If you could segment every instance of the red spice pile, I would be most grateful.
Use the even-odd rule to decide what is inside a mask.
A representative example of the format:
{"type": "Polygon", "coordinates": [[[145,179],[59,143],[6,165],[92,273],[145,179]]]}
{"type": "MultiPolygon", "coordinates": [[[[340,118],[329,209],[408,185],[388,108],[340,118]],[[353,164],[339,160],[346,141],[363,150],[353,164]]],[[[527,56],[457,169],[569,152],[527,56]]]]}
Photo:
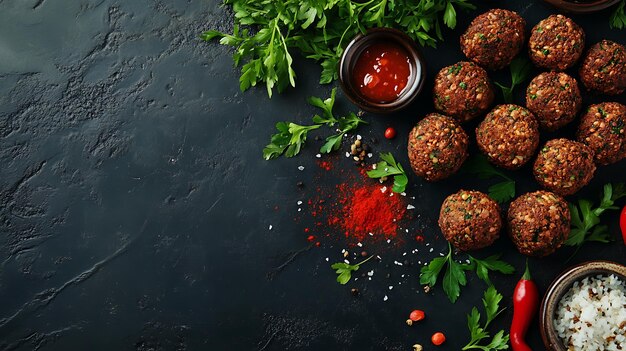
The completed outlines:
{"type": "Polygon", "coordinates": [[[399,227],[398,221],[404,217],[406,210],[406,205],[399,194],[395,194],[388,188],[376,183],[370,184],[355,184],[345,183],[338,186],[338,203],[340,207],[338,212],[330,215],[327,222],[331,225],[339,227],[344,233],[346,238],[361,241],[370,236],[387,239],[396,237],[399,227]]]}

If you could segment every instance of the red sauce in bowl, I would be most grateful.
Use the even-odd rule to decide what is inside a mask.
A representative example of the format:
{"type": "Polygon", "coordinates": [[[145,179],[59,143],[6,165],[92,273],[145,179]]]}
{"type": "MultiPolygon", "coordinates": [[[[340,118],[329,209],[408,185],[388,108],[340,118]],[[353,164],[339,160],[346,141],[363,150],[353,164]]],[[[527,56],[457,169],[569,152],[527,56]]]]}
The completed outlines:
{"type": "Polygon", "coordinates": [[[408,52],[398,44],[391,42],[376,42],[364,49],[356,61],[353,74],[356,86],[363,97],[373,102],[382,103],[390,102],[395,100],[400,96],[407,85],[411,77],[411,65],[408,52]]]}

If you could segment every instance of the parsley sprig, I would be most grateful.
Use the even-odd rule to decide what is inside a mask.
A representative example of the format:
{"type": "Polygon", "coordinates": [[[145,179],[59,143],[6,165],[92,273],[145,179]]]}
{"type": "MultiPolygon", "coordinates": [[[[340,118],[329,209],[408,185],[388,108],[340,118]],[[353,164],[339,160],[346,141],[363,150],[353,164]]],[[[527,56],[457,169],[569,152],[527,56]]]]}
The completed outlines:
{"type": "Polygon", "coordinates": [[[360,266],[375,256],[371,256],[360,262],[354,265],[351,265],[344,262],[340,262],[332,264],[331,267],[336,273],[338,275],[336,279],[339,284],[344,285],[350,280],[353,272],[359,270],[360,266]]]}
{"type": "Polygon", "coordinates": [[[586,242],[601,242],[605,243],[610,241],[610,237],[607,225],[600,225],[600,215],[608,210],[618,210],[620,207],[614,206],[615,202],[621,198],[626,197],[626,188],[624,183],[619,183],[614,186],[610,183],[606,183],[603,188],[603,195],[599,206],[594,208],[591,201],[584,199],[579,199],[577,204],[569,203],[571,218],[571,230],[568,238],[565,244],[569,246],[579,246],[586,242]]]}
{"type": "Polygon", "coordinates": [[[611,29],[622,29],[626,28],[626,0],[622,0],[617,6],[615,10],[610,17],[609,24],[611,29]]]}
{"type": "Polygon", "coordinates": [[[368,29],[376,27],[392,27],[402,30],[422,45],[435,46],[436,42],[443,39],[441,21],[446,26],[453,29],[456,25],[457,9],[472,9],[476,8],[467,0],[431,0],[418,2],[410,0],[376,0],[362,1],[340,0],[225,0],[223,4],[232,5],[236,22],[232,34],[211,30],[204,32],[200,37],[206,41],[219,39],[221,44],[234,47],[233,60],[236,66],[241,66],[240,89],[244,91],[260,83],[264,83],[270,98],[275,88],[280,92],[290,85],[295,86],[296,74],[293,68],[292,50],[298,51],[305,57],[319,62],[322,68],[320,83],[330,83],[338,78],[337,66],[343,51],[349,40],[358,33],[363,33],[368,29]]]}
{"type": "Polygon", "coordinates": [[[459,263],[454,260],[452,246],[448,242],[449,250],[446,256],[434,258],[427,266],[422,267],[420,275],[420,284],[427,285],[432,288],[436,285],[439,275],[445,266],[446,270],[442,282],[443,289],[451,302],[454,304],[460,295],[461,287],[467,285],[466,271],[475,271],[479,279],[480,279],[491,285],[488,272],[495,271],[505,274],[512,274],[514,271],[514,267],[506,262],[500,260],[500,255],[493,255],[481,260],[468,254],[470,263],[459,263]]]}
{"type": "Polygon", "coordinates": [[[470,334],[471,338],[467,345],[463,346],[462,350],[471,350],[476,349],[485,351],[500,350],[508,349],[509,336],[503,329],[496,333],[487,345],[479,345],[481,341],[491,336],[487,330],[490,324],[503,310],[498,307],[503,297],[491,284],[485,292],[482,300],[486,315],[486,320],[483,326],[480,322],[481,314],[475,306],[467,317],[470,334]]]}
{"type": "Polygon", "coordinates": [[[405,171],[401,165],[395,161],[394,156],[390,153],[381,153],[379,157],[383,160],[376,164],[376,169],[373,169],[367,172],[368,177],[373,178],[380,178],[392,176],[394,177],[394,183],[392,189],[392,191],[396,193],[400,193],[404,192],[408,183],[408,178],[405,171]]]}
{"type": "Polygon", "coordinates": [[[271,136],[270,143],[263,150],[263,155],[264,159],[268,160],[276,158],[283,154],[287,157],[292,157],[298,154],[305,143],[309,132],[325,125],[329,127],[333,127],[337,126],[338,133],[328,137],[325,144],[320,149],[320,153],[327,153],[339,149],[343,137],[348,133],[354,130],[361,124],[366,124],[367,122],[357,117],[353,112],[343,117],[335,117],[333,112],[336,96],[336,88],[333,88],[330,97],[324,100],[317,97],[310,97],[308,100],[309,104],[321,108],[323,112],[322,116],[316,114],[313,118],[314,125],[303,125],[287,122],[278,122],[276,125],[277,133],[271,136]]]}
{"type": "Polygon", "coordinates": [[[481,179],[488,179],[494,177],[498,177],[504,180],[503,181],[492,185],[488,188],[488,195],[498,203],[503,203],[514,198],[516,193],[516,184],[514,180],[492,166],[484,155],[478,155],[469,159],[463,166],[464,171],[470,173],[477,175],[481,179]]]}
{"type": "Polygon", "coordinates": [[[531,73],[532,69],[532,65],[529,60],[521,56],[519,56],[513,60],[510,65],[511,79],[511,84],[509,87],[505,86],[501,83],[495,82],[496,85],[502,89],[504,101],[507,103],[513,103],[513,92],[515,87],[523,82],[528,79],[531,73]]]}

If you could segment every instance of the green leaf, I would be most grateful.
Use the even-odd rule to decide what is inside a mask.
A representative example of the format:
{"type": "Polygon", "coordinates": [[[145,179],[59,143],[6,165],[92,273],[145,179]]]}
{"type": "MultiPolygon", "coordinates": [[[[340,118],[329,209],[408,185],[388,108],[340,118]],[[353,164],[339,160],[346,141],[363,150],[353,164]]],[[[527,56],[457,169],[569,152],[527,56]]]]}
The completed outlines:
{"type": "Polygon", "coordinates": [[[212,40],[216,38],[221,38],[225,36],[225,34],[215,30],[208,30],[210,31],[206,31],[200,35],[200,38],[203,40],[208,41],[212,40]]]}
{"type": "Polygon", "coordinates": [[[461,350],[477,349],[486,351],[508,349],[509,334],[505,335],[504,329],[497,332],[489,343],[483,346],[479,343],[490,336],[487,329],[492,321],[504,310],[499,310],[499,305],[503,297],[493,286],[489,286],[485,292],[482,301],[487,315],[487,319],[484,325],[480,325],[480,314],[475,306],[467,317],[468,321],[468,328],[470,331],[470,341],[461,350]]]}
{"type": "Polygon", "coordinates": [[[507,202],[515,197],[515,189],[516,185],[515,181],[507,180],[490,186],[488,190],[488,194],[492,199],[501,204],[507,202]]]}
{"type": "Polygon", "coordinates": [[[489,325],[492,320],[499,314],[499,305],[503,297],[495,288],[493,285],[490,285],[484,294],[483,303],[487,316],[487,320],[486,325],[489,325]]]}
{"type": "Polygon", "coordinates": [[[520,84],[529,78],[532,71],[532,64],[528,59],[523,56],[519,56],[511,62],[510,66],[512,85],[515,86],[520,84]]]}
{"type": "Polygon", "coordinates": [[[361,262],[354,265],[351,265],[344,262],[340,262],[332,264],[331,267],[335,272],[338,276],[337,275],[336,281],[344,286],[351,278],[352,272],[359,270],[360,266],[375,256],[371,256],[361,262]]]}
{"type": "Polygon", "coordinates": [[[505,274],[512,274],[514,271],[514,267],[508,263],[503,261],[499,259],[501,255],[493,255],[481,260],[470,256],[470,260],[475,266],[476,273],[479,278],[484,281],[491,286],[491,282],[489,276],[489,271],[496,271],[505,274]]]}
{"type": "Polygon", "coordinates": [[[333,124],[337,122],[334,116],[332,111],[335,103],[336,97],[336,88],[331,89],[331,95],[328,99],[323,100],[317,97],[311,97],[308,99],[308,103],[313,106],[317,107],[323,110],[324,116],[328,119],[326,120],[332,121],[333,124]]]}
{"type": "Polygon", "coordinates": [[[449,28],[454,29],[456,26],[456,12],[451,2],[448,2],[446,6],[443,18],[444,20],[444,24],[446,24],[449,28]]]}
{"type": "Polygon", "coordinates": [[[460,290],[461,286],[465,286],[467,282],[465,272],[461,265],[450,259],[448,262],[448,267],[445,275],[443,279],[443,289],[446,294],[451,302],[454,304],[460,295],[460,290]]]}
{"type": "Polygon", "coordinates": [[[611,15],[609,20],[609,24],[611,29],[622,29],[626,28],[626,12],[625,10],[626,0],[622,0],[611,15]]]}
{"type": "Polygon", "coordinates": [[[424,285],[428,285],[433,288],[436,284],[438,276],[441,271],[445,265],[447,261],[447,257],[439,257],[432,260],[428,265],[421,268],[420,279],[420,284],[424,285]]]}
{"type": "Polygon", "coordinates": [[[392,189],[393,192],[397,193],[401,193],[405,191],[408,183],[408,178],[405,174],[402,174],[394,176],[394,183],[392,189]]]}
{"type": "Polygon", "coordinates": [[[339,149],[341,145],[341,143],[344,133],[338,133],[340,134],[330,136],[326,138],[326,142],[320,149],[320,153],[330,153],[331,151],[339,149]]]}

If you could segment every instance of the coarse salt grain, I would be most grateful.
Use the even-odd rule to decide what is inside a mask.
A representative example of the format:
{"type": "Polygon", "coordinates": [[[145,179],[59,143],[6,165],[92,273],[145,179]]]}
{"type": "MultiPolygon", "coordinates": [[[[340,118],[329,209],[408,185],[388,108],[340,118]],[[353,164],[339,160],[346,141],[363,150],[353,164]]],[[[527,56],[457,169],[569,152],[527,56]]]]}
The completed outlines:
{"type": "Polygon", "coordinates": [[[374,275],[374,270],[370,270],[372,271],[367,272],[367,274],[370,278],[371,277],[374,275]]]}
{"type": "Polygon", "coordinates": [[[367,154],[368,158],[372,158],[373,157],[373,153],[369,153],[367,154]]]}
{"type": "Polygon", "coordinates": [[[387,189],[387,187],[385,186],[381,188],[380,187],[380,191],[383,193],[385,193],[387,189]]]}
{"type": "Polygon", "coordinates": [[[349,158],[350,157],[350,153],[348,152],[345,153],[346,158],[349,158]]]}
{"type": "Polygon", "coordinates": [[[358,247],[362,247],[363,246],[362,243],[358,242],[357,245],[358,247]]]}
{"type": "Polygon", "coordinates": [[[306,168],[304,166],[298,166],[298,170],[302,171],[306,168]]]}
{"type": "Polygon", "coordinates": [[[316,158],[321,158],[321,154],[317,153],[319,154],[316,154],[316,158]]]}
{"type": "Polygon", "coordinates": [[[383,301],[387,301],[388,300],[388,296],[386,294],[383,299],[383,301]]]}
{"type": "Polygon", "coordinates": [[[393,286],[389,286],[388,289],[391,290],[393,289],[393,286]]]}
{"type": "Polygon", "coordinates": [[[269,230],[272,230],[273,226],[270,224],[269,226],[269,230]]]}
{"type": "Polygon", "coordinates": [[[410,204],[408,205],[407,206],[407,210],[410,210],[415,209],[415,206],[414,206],[410,204]]]}
{"type": "Polygon", "coordinates": [[[301,201],[297,201],[297,205],[300,205],[304,202],[301,201]]]}
{"type": "Polygon", "coordinates": [[[405,192],[401,192],[400,194],[401,196],[405,196],[405,198],[407,194],[405,192]]]}
{"type": "Polygon", "coordinates": [[[357,135],[356,138],[357,140],[361,140],[362,138],[362,136],[361,135],[357,135]]]}

